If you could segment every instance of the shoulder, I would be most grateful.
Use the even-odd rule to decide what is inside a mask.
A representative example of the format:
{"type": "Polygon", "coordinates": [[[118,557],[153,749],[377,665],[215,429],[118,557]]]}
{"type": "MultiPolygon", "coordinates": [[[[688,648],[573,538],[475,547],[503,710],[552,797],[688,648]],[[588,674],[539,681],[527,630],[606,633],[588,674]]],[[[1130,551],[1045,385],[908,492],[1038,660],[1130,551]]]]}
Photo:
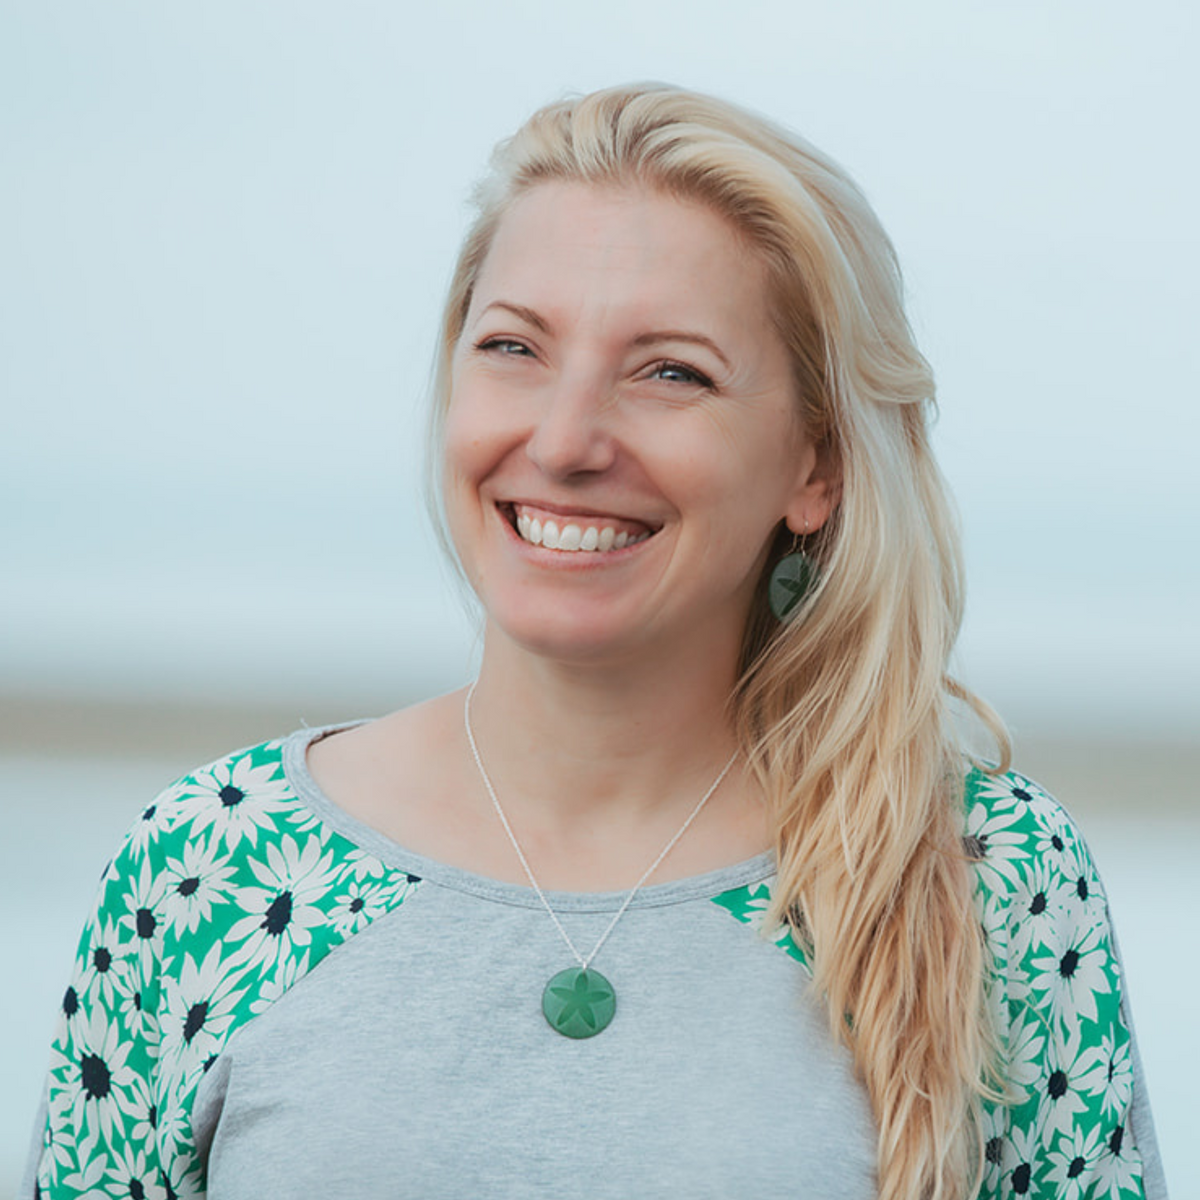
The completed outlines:
{"type": "Polygon", "coordinates": [[[236,853],[301,822],[304,807],[287,780],[283,764],[284,739],[278,739],[240,749],[202,766],[175,780],[141,808],[101,878],[106,887],[148,867],[160,870],[165,858],[179,854],[199,841],[218,846],[224,855],[236,853]]]}
{"type": "Polygon", "coordinates": [[[288,772],[288,759],[302,754],[309,738],[301,734],[237,750],[176,780],[143,809],[104,873],[90,925],[127,953],[135,953],[166,976],[177,977],[185,965],[207,962],[210,951],[227,958],[236,949],[242,966],[272,968],[288,957],[301,957],[307,966],[404,899],[416,878],[372,854],[328,823],[288,772]]]}
{"type": "Polygon", "coordinates": [[[1066,809],[1037,783],[1018,772],[991,773],[974,766],[967,773],[964,788],[964,848],[974,864],[978,890],[990,898],[1010,901],[1026,895],[1032,887],[1034,892],[1049,889],[1059,892],[1073,891],[1082,903],[1099,896],[1100,890],[1096,869],[1081,831],[1066,809]]]}

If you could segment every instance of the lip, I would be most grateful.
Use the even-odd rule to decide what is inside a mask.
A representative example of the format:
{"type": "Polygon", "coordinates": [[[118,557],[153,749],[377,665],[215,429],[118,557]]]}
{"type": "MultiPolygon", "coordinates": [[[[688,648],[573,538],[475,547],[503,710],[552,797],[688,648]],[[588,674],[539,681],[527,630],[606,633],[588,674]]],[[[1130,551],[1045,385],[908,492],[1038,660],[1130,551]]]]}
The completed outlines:
{"type": "Polygon", "coordinates": [[[566,505],[525,497],[511,497],[496,501],[496,506],[507,519],[519,508],[529,508],[562,518],[585,518],[597,522],[604,522],[616,525],[633,525],[655,534],[662,526],[662,522],[623,514],[598,507],[586,507],[578,505],[566,505]]]}

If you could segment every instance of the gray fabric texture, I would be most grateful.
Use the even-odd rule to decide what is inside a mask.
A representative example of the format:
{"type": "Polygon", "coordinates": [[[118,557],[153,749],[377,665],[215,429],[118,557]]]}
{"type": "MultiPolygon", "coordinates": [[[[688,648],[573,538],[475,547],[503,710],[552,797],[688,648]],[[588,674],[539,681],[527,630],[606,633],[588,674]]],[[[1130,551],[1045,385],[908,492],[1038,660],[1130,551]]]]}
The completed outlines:
{"type": "MultiPolygon", "coordinates": [[[[290,781],[313,810],[365,848],[424,881],[403,905],[340,948],[232,1039],[203,1083],[194,1114],[196,1130],[209,1145],[210,1200],[287,1196],[552,1197],[811,1197],[866,1198],[874,1195],[875,1128],[846,1051],[831,1044],[823,1011],[806,998],[807,975],[799,964],[710,902],[720,892],[770,876],[769,856],[697,878],[644,888],[623,917],[595,963],[617,991],[617,1012],[611,1027],[592,1039],[572,1040],[555,1033],[541,1016],[541,991],[552,974],[573,963],[553,924],[529,888],[493,881],[408,853],[343,813],[320,794],[303,764],[304,741],[293,739],[284,758],[290,781]]],[[[625,895],[549,894],[576,944],[591,949],[625,895]]]]}

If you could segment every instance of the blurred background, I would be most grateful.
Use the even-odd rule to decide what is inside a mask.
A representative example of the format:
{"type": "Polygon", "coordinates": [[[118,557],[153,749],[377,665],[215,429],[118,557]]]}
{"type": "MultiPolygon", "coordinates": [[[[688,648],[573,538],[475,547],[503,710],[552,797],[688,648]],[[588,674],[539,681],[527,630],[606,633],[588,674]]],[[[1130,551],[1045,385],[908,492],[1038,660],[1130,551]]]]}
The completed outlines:
{"type": "Polygon", "coordinates": [[[1019,766],[1056,792],[1081,821],[1104,870],[1122,938],[1173,1197],[1200,1197],[1188,1154],[1200,1047],[1195,1020],[1200,709],[1200,474],[1193,465],[1200,440],[1200,248],[1194,216],[1197,10],[1185,0],[1006,3],[750,0],[738,10],[716,0],[609,0],[602,6],[514,0],[508,4],[211,0],[202,6],[0,0],[0,902],[0,1200],[15,1195],[56,1005],[95,878],[124,827],[154,791],[195,763],[298,725],[380,713],[468,678],[475,640],[421,511],[421,426],[439,303],[468,213],[465,198],[491,147],[537,105],[568,92],[651,77],[719,93],[794,127],[844,163],[864,186],[899,248],[919,337],[938,374],[942,412],[935,439],[963,514],[971,594],[957,670],[1012,722],[1019,766]]]}

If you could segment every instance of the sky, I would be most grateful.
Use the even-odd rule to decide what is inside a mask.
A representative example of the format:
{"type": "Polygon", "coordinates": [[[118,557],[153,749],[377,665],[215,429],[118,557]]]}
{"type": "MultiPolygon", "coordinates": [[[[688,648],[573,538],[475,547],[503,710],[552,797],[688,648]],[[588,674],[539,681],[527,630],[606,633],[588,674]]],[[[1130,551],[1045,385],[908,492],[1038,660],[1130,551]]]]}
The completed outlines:
{"type": "Polygon", "coordinates": [[[1106,729],[1193,738],[1200,729],[1199,400],[1200,240],[1191,211],[1200,181],[1194,146],[1196,13],[1187,0],[986,5],[954,0],[747,3],[615,1],[606,4],[305,2],[41,4],[0,0],[0,692],[206,699],[314,697],[361,716],[467,677],[477,641],[423,517],[421,434],[438,309],[469,210],[465,200],[493,145],[542,102],[616,82],[658,78],[726,96],[797,129],[847,166],[869,195],[899,249],[918,337],[938,376],[941,413],[934,439],[963,516],[970,598],[957,669],[1025,729],[1106,729]]]}

